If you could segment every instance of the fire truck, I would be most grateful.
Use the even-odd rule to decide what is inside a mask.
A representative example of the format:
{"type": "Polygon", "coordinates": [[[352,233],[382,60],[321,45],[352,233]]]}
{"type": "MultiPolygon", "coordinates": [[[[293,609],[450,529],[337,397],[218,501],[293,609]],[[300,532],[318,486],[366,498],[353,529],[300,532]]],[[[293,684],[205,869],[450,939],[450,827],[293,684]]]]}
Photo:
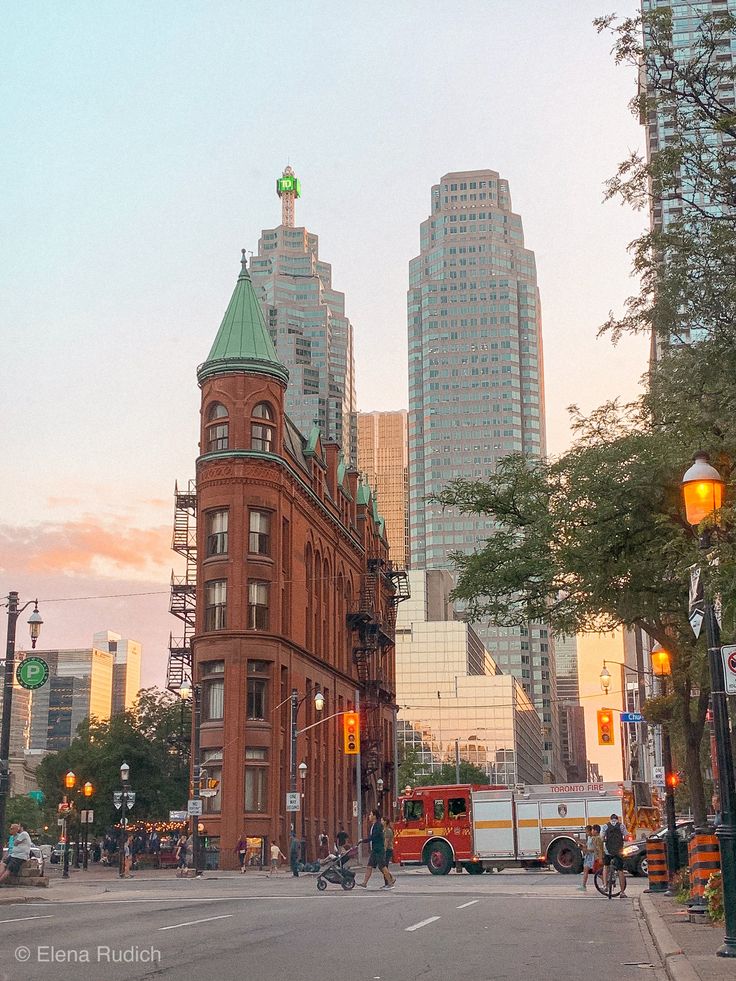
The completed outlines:
{"type": "Polygon", "coordinates": [[[398,818],[394,826],[394,858],[403,864],[425,864],[432,874],[445,876],[455,865],[475,874],[512,867],[530,868],[548,864],[561,873],[574,873],[582,870],[582,845],[586,824],[605,824],[613,812],[623,817],[626,828],[631,835],[640,827],[655,827],[659,817],[654,808],[635,808],[631,783],[591,783],[518,786],[514,789],[496,786],[452,785],[408,788],[398,801],[398,818]]]}

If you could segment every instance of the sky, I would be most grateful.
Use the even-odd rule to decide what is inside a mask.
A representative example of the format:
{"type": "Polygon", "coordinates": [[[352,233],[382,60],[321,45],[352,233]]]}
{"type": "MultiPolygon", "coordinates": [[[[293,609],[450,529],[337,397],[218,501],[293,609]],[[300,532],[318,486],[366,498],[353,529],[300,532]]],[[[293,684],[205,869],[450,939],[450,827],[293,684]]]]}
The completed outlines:
{"type": "MultiPolygon", "coordinates": [[[[237,278],[241,248],[256,250],[260,231],[281,221],[274,181],[289,161],[303,184],[296,220],[317,234],[354,328],[359,409],[396,409],[407,405],[406,304],[409,260],[419,252],[419,224],[429,214],[431,186],[449,171],[490,167],[509,180],[513,206],[523,219],[526,246],[536,253],[542,303],[548,443],[553,454],[569,443],[567,407],[574,402],[587,410],[610,398],[635,396],[647,363],[646,341],[596,339],[597,329],[636,289],[626,245],[643,229],[647,216],[603,199],[603,184],[632,149],[644,147],[643,131],[627,109],[636,87],[632,69],[613,65],[610,37],[597,35],[591,20],[611,9],[606,0],[379,0],[363,5],[317,0],[280,5],[251,0],[43,2],[3,6],[0,36],[0,181],[0,403],[3,421],[0,496],[0,596],[13,589],[44,600],[41,648],[87,646],[96,630],[111,629],[144,642],[144,683],[163,682],[169,633],[178,623],[167,613],[174,483],[194,476],[199,404],[195,370],[208,353],[237,278]]],[[[618,3],[621,15],[635,11],[635,0],[618,3]]]]}

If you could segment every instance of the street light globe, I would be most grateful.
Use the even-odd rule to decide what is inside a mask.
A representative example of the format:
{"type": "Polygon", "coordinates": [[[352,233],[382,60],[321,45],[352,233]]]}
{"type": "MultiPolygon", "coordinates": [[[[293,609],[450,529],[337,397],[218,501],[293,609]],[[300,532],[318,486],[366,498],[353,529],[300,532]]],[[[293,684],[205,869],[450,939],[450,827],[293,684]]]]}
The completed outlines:
{"type": "Polygon", "coordinates": [[[668,677],[671,673],[671,664],[669,652],[658,644],[651,650],[651,656],[653,671],[654,675],[658,677],[668,677]]]}
{"type": "Polygon", "coordinates": [[[127,782],[129,778],[130,768],[127,763],[123,762],[120,768],[120,776],[123,783],[127,782]]]}
{"type": "Polygon", "coordinates": [[[300,777],[303,781],[306,777],[308,768],[306,762],[302,761],[299,765],[298,769],[300,777]]]}
{"type": "Polygon", "coordinates": [[[37,607],[37,601],[34,610],[31,614],[28,621],[32,648],[35,649],[37,640],[40,634],[40,631],[43,621],[37,607]]]}
{"type": "Polygon", "coordinates": [[[185,681],[179,686],[178,693],[179,697],[183,700],[187,700],[191,698],[192,692],[192,688],[190,683],[185,681]]]}
{"type": "Polygon", "coordinates": [[[73,771],[69,770],[66,774],[64,780],[65,785],[66,789],[73,789],[76,783],[76,777],[73,771]]]}
{"type": "Polygon", "coordinates": [[[600,681],[601,687],[604,693],[608,694],[611,683],[611,675],[606,666],[604,661],[604,665],[600,674],[600,681]]]}
{"type": "Polygon", "coordinates": [[[725,483],[717,469],[710,464],[708,455],[702,451],[695,455],[692,466],[687,470],[682,479],[682,486],[687,520],[691,525],[696,526],[722,507],[725,483]]]}
{"type": "Polygon", "coordinates": [[[316,712],[322,712],[324,708],[325,702],[324,693],[320,690],[318,690],[315,695],[314,702],[316,712]]]}
{"type": "Polygon", "coordinates": [[[377,789],[379,793],[380,794],[383,790],[384,786],[384,782],[382,778],[378,778],[376,782],[377,789]]]}
{"type": "Polygon", "coordinates": [[[83,792],[84,796],[88,798],[92,796],[94,792],[93,786],[91,782],[87,781],[83,787],[83,792]]]}

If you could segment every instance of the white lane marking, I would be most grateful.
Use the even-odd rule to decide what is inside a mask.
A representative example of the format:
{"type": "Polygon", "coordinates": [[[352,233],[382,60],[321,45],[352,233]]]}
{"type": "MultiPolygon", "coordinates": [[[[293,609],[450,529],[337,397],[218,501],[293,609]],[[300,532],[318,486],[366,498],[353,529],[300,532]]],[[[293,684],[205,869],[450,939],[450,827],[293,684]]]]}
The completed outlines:
{"type": "Polygon", "coordinates": [[[407,932],[411,932],[419,929],[439,919],[439,916],[434,916],[428,918],[413,925],[404,929],[407,932]]]}
{"type": "Polygon", "coordinates": [[[477,899],[463,904],[456,907],[456,909],[463,909],[473,905],[479,902],[477,899]]]}
{"type": "Polygon", "coordinates": [[[19,922],[29,920],[34,920],[44,918],[53,918],[53,913],[48,915],[37,915],[17,918],[4,920],[0,920],[0,923],[6,923],[19,922]]]}
{"type": "Polygon", "coordinates": [[[222,915],[180,923],[159,928],[159,931],[165,931],[212,921],[215,920],[220,920],[224,918],[232,918],[233,914],[224,914],[222,915]]]}

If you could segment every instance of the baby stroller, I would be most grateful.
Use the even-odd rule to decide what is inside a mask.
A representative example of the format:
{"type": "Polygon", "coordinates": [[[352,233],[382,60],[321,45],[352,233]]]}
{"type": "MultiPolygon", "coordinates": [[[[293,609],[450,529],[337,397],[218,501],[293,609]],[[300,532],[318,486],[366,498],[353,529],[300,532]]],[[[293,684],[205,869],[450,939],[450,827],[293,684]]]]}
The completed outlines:
{"type": "Polygon", "coordinates": [[[323,892],[327,887],[327,882],[338,885],[347,891],[352,890],[355,885],[355,874],[348,866],[349,861],[357,856],[357,847],[353,846],[342,855],[332,854],[325,859],[318,877],[316,881],[317,889],[323,892]]]}

